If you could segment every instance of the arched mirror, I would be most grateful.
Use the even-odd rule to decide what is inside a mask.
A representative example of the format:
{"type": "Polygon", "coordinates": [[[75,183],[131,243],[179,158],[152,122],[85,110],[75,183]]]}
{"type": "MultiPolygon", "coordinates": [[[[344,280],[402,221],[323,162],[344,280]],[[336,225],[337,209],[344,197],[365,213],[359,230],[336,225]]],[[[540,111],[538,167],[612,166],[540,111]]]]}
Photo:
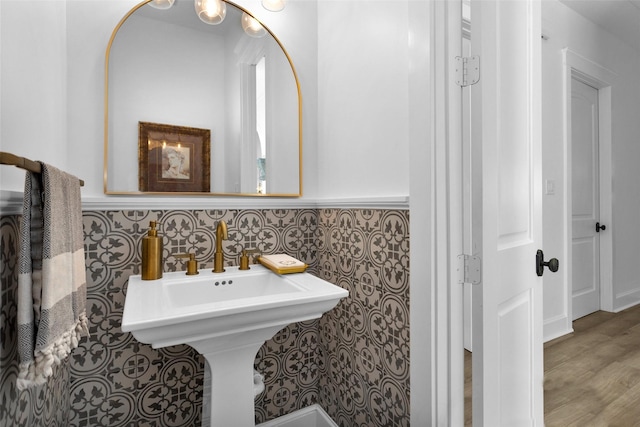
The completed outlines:
{"type": "Polygon", "coordinates": [[[193,0],[176,0],[169,9],[160,9],[145,1],[129,12],[114,30],[106,55],[105,112],[105,156],[104,189],[106,194],[193,194],[296,197],[302,194],[302,153],[300,88],[293,64],[277,38],[237,5],[219,0],[227,8],[224,20],[216,25],[204,23],[196,13],[193,0]],[[243,19],[254,27],[243,29],[243,19]]]}

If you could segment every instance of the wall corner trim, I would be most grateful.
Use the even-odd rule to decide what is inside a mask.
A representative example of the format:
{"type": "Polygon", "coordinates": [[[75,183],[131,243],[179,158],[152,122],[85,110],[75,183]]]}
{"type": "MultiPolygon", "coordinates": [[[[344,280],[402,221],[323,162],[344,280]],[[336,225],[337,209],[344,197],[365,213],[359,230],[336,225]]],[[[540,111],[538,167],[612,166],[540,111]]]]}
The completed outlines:
{"type": "MultiPolygon", "coordinates": [[[[155,197],[151,196],[137,197],[120,196],[82,197],[82,211],[104,211],[150,209],[171,210],[194,209],[326,209],[330,208],[349,209],[365,209],[406,210],[410,209],[410,197],[406,195],[389,196],[355,197],[327,198],[273,198],[207,197],[155,197]]],[[[13,215],[22,213],[23,193],[15,191],[0,191],[0,215],[13,215]]]]}
{"type": "Polygon", "coordinates": [[[363,197],[328,198],[315,200],[316,208],[333,208],[356,209],[385,209],[408,210],[410,206],[410,199],[408,195],[402,195],[398,196],[363,197]]]}

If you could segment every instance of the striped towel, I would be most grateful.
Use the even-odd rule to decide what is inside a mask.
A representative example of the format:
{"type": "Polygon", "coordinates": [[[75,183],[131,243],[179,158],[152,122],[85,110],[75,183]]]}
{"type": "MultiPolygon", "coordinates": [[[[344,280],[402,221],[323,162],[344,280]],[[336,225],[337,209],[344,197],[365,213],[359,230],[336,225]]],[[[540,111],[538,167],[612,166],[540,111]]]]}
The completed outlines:
{"type": "Polygon", "coordinates": [[[52,372],[53,365],[58,364],[76,347],[81,336],[88,333],[86,311],[86,285],[80,188],[80,179],[42,163],[42,174],[26,173],[24,199],[20,236],[20,263],[18,281],[18,350],[20,361],[17,385],[20,390],[33,385],[45,383],[52,372]]]}

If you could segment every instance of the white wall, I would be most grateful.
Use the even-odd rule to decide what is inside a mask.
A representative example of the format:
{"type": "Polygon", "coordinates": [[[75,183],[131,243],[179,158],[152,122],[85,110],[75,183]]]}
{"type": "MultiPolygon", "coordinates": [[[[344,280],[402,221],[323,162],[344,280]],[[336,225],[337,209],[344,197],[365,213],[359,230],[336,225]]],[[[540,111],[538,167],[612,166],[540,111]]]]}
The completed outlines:
{"type": "Polygon", "coordinates": [[[640,277],[635,270],[640,258],[640,227],[637,220],[640,209],[640,194],[638,190],[640,154],[640,146],[637,142],[637,137],[640,133],[640,121],[638,117],[640,106],[640,86],[637,81],[637,75],[640,70],[640,55],[611,35],[557,1],[544,1],[543,6],[543,32],[550,38],[542,43],[543,73],[543,133],[544,155],[543,178],[555,180],[555,195],[544,195],[544,250],[547,257],[559,257],[562,267],[558,274],[544,274],[544,293],[545,338],[549,339],[570,332],[571,324],[566,308],[569,289],[561,269],[570,265],[562,256],[566,250],[564,222],[564,173],[565,157],[563,135],[563,105],[564,101],[562,49],[566,47],[583,57],[612,71],[616,76],[616,81],[612,82],[613,218],[606,231],[613,233],[613,291],[614,311],[640,302],[640,277]]]}
{"type": "MultiPolygon", "coordinates": [[[[66,7],[64,1],[35,2],[4,0],[0,2],[1,77],[0,88],[2,99],[0,138],[0,149],[34,159],[44,159],[63,168],[74,169],[74,162],[68,156],[66,117],[67,102],[66,57],[66,7]]],[[[0,170],[1,190],[23,191],[24,183],[24,172],[16,168],[4,166],[0,170]]]]}
{"type": "MultiPolygon", "coordinates": [[[[258,0],[242,0],[237,3],[255,13],[279,38],[287,50],[297,70],[303,97],[304,199],[349,199],[407,196],[409,187],[407,118],[408,108],[408,24],[407,3],[403,1],[290,1],[283,12],[271,13],[261,7],[258,0]]],[[[2,0],[2,149],[57,165],[84,179],[83,198],[105,204],[118,203],[119,197],[103,197],[103,131],[105,50],[114,27],[139,0],[113,0],[101,2],[86,0],[53,0],[45,2],[18,0],[2,0]],[[19,70],[6,65],[20,63],[19,70]]],[[[2,190],[22,191],[23,175],[19,170],[10,176],[5,166],[2,170],[2,190]]]]}
{"type": "Polygon", "coordinates": [[[408,27],[408,4],[404,2],[390,0],[372,1],[320,1],[318,7],[318,65],[319,183],[319,198],[339,198],[406,195],[409,187],[408,78],[410,67],[408,27]]]}
{"type": "MultiPolygon", "coordinates": [[[[2,0],[1,50],[2,78],[2,150],[50,163],[77,175],[85,181],[83,200],[97,201],[98,205],[144,203],[142,199],[107,197],[103,195],[104,90],[105,51],[112,31],[125,14],[140,1],[136,0],[112,0],[101,2],[86,0],[52,0],[46,1],[2,0]]],[[[317,192],[317,101],[317,54],[316,3],[312,1],[291,2],[283,12],[274,13],[263,10],[258,0],[244,0],[236,2],[251,11],[275,33],[286,48],[298,72],[303,98],[304,188],[307,197],[313,197],[317,192]]],[[[25,173],[14,168],[2,167],[2,191],[22,191],[25,173]]],[[[217,200],[209,199],[209,204],[216,204],[217,200]]]]}

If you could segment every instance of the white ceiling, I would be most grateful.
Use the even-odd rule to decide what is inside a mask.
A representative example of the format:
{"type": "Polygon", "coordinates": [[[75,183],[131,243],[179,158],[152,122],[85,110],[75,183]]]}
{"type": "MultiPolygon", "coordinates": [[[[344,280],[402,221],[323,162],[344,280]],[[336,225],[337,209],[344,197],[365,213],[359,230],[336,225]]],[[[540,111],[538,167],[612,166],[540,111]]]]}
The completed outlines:
{"type": "Polygon", "coordinates": [[[640,0],[560,0],[561,2],[586,18],[597,24],[633,47],[640,52],[640,0]]]}

